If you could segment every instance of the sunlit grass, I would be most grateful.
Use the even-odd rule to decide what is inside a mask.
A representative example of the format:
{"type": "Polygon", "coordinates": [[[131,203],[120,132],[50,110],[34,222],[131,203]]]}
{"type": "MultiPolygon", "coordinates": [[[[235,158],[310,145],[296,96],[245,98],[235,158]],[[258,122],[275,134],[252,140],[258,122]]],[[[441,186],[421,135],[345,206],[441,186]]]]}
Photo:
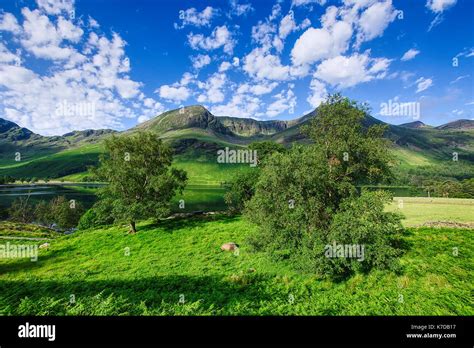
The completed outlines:
{"type": "Polygon", "coordinates": [[[137,235],[129,235],[125,226],[86,231],[52,240],[50,250],[41,250],[38,261],[12,259],[0,261],[0,313],[5,315],[20,314],[53,315],[184,315],[370,315],[474,315],[472,304],[474,243],[471,229],[411,229],[405,238],[410,250],[401,258],[402,270],[400,274],[383,271],[374,271],[367,275],[360,274],[338,283],[320,278],[312,274],[299,273],[283,262],[274,262],[265,254],[251,252],[245,238],[255,231],[255,227],[239,218],[218,216],[213,218],[164,221],[157,225],[147,222],[139,223],[137,235]],[[239,255],[220,251],[220,245],[232,241],[240,245],[239,255]]]}

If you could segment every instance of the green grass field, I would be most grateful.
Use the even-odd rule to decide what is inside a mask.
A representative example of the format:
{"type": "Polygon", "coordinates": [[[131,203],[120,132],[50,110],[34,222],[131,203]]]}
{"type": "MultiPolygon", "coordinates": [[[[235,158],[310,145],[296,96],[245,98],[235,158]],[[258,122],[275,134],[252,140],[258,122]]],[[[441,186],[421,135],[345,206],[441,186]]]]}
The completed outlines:
{"type": "MultiPolygon", "coordinates": [[[[359,274],[341,282],[334,282],[309,274],[295,272],[290,266],[282,262],[274,263],[267,254],[250,252],[246,239],[256,228],[240,218],[215,215],[185,220],[166,220],[157,225],[145,221],[138,224],[139,232],[135,235],[128,235],[125,225],[80,232],[49,241],[51,245],[48,250],[40,250],[37,263],[26,259],[0,259],[0,314],[5,315],[474,315],[472,300],[473,280],[474,239],[472,229],[410,228],[404,238],[409,248],[401,260],[402,270],[400,274],[384,271],[373,271],[366,275],[359,274]],[[240,245],[238,254],[222,252],[219,247],[230,240],[240,245]]],[[[425,210],[425,220],[432,219],[429,211],[425,210]]]]}
{"type": "Polygon", "coordinates": [[[425,223],[438,221],[445,222],[474,223],[474,200],[470,199],[442,198],[408,197],[395,197],[392,204],[386,208],[389,211],[397,211],[405,215],[404,226],[416,226],[425,223]]]}

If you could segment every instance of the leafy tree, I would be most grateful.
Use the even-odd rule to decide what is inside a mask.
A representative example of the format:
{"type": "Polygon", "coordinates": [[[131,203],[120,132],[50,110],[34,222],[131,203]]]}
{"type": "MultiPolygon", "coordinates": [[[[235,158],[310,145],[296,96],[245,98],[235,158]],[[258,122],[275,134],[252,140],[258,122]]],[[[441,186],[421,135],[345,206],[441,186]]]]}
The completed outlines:
{"type": "Polygon", "coordinates": [[[61,228],[66,229],[76,227],[81,217],[84,212],[84,208],[80,202],[73,200],[68,200],[63,196],[58,196],[48,202],[44,201],[40,201],[34,208],[35,221],[44,225],[50,225],[55,224],[61,228]]]}
{"type": "Polygon", "coordinates": [[[262,141],[260,142],[254,142],[252,143],[247,147],[251,150],[256,150],[257,152],[257,156],[259,161],[259,165],[267,158],[272,154],[275,153],[282,153],[286,152],[286,148],[282,145],[278,143],[271,141],[262,141]]]}
{"type": "MultiPolygon", "coordinates": [[[[237,214],[243,211],[245,203],[251,199],[255,191],[255,185],[258,180],[260,172],[258,168],[252,170],[238,173],[230,183],[229,188],[224,197],[230,214],[237,214]]],[[[253,142],[249,145],[249,149],[257,151],[258,166],[262,167],[270,156],[275,153],[285,153],[286,149],[283,145],[270,141],[253,142]]]]}
{"type": "Polygon", "coordinates": [[[67,200],[65,196],[56,197],[50,201],[49,206],[51,223],[56,223],[59,227],[64,228],[71,228],[76,227],[80,218],[84,212],[84,208],[80,202],[73,200],[67,200]]]}
{"type": "Polygon", "coordinates": [[[34,216],[34,212],[32,207],[29,203],[29,195],[25,197],[20,197],[14,200],[12,204],[8,210],[8,214],[11,220],[16,222],[29,223],[33,221],[34,216]]]}
{"type": "Polygon", "coordinates": [[[311,253],[313,257],[303,258],[302,266],[311,268],[320,273],[341,276],[346,276],[356,272],[368,272],[371,268],[388,269],[396,269],[398,266],[396,262],[397,257],[401,255],[400,237],[404,227],[400,223],[400,214],[384,212],[385,205],[392,200],[392,196],[382,191],[371,192],[367,191],[358,196],[346,199],[342,202],[339,210],[333,217],[327,233],[324,239],[318,238],[311,239],[312,235],[306,236],[305,244],[307,248],[303,252],[311,253]],[[363,246],[364,250],[360,257],[326,257],[325,252],[327,246],[336,242],[340,245],[363,246]]]}
{"type": "Polygon", "coordinates": [[[129,136],[113,136],[105,140],[106,155],[100,157],[100,166],[97,172],[100,178],[109,183],[100,193],[101,199],[108,199],[112,205],[111,213],[116,221],[128,221],[130,228],[130,233],[136,233],[136,220],[144,218],[157,218],[168,215],[170,211],[170,201],[176,192],[184,189],[187,179],[186,172],[171,167],[172,159],[172,149],[166,145],[154,134],[147,132],[140,132],[129,136]]]}
{"type": "MultiPolygon", "coordinates": [[[[317,267],[318,270],[334,275],[346,272],[348,267],[330,267],[331,260],[312,253],[318,246],[327,245],[335,232],[335,221],[339,221],[337,216],[348,216],[364,206],[368,215],[372,229],[364,230],[366,220],[354,220],[343,241],[359,242],[358,233],[367,232],[367,242],[382,238],[384,246],[390,244],[391,227],[384,225],[386,221],[396,224],[400,217],[388,215],[379,209],[383,204],[385,198],[379,195],[360,198],[356,185],[365,184],[374,184],[391,179],[389,145],[382,137],[385,128],[378,125],[368,127],[363,125],[369,112],[366,107],[339,95],[333,95],[319,107],[317,116],[302,130],[311,137],[313,144],[304,146],[296,145],[286,153],[276,153],[267,159],[255,188],[255,195],[245,206],[245,216],[259,226],[259,232],[251,238],[251,244],[256,248],[267,250],[276,258],[293,258],[296,263],[309,258],[314,262],[319,261],[325,262],[327,267],[317,267]],[[387,231],[386,235],[378,231],[387,231]]],[[[396,254],[391,249],[381,250],[378,259],[391,258],[396,254]]],[[[389,262],[372,262],[369,266],[380,267],[393,264],[389,262]]]]}
{"type": "Polygon", "coordinates": [[[241,213],[244,208],[245,203],[251,199],[255,191],[255,185],[258,180],[259,176],[259,169],[255,168],[253,170],[238,173],[234,179],[230,184],[229,190],[226,193],[224,198],[226,203],[228,207],[228,212],[231,214],[236,214],[241,213]]]}
{"type": "Polygon", "coordinates": [[[93,207],[88,210],[81,218],[78,225],[78,229],[82,230],[95,227],[112,224],[114,221],[112,214],[112,201],[104,198],[95,203],[93,207]]]}
{"type": "Polygon", "coordinates": [[[36,204],[34,211],[35,221],[39,223],[44,225],[48,225],[51,223],[52,219],[51,213],[50,206],[46,201],[43,200],[36,204]]]}
{"type": "Polygon", "coordinates": [[[378,183],[384,181],[388,181],[393,178],[390,166],[393,159],[389,151],[390,142],[382,137],[388,126],[377,124],[367,127],[364,124],[370,114],[367,106],[343,97],[339,94],[328,96],[328,100],[319,106],[317,116],[312,119],[308,125],[303,127],[302,131],[308,135],[318,148],[322,151],[331,173],[331,178],[339,181],[346,179],[360,184],[369,183],[378,183]]]}

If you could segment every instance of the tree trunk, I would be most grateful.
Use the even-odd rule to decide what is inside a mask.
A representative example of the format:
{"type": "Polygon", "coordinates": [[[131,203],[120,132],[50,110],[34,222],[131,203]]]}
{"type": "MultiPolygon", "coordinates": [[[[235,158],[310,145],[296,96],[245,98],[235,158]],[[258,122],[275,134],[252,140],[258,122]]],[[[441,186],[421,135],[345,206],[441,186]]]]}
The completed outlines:
{"type": "Polygon", "coordinates": [[[129,228],[129,233],[132,234],[136,233],[136,230],[135,221],[131,221],[129,224],[130,230],[129,228]]]}

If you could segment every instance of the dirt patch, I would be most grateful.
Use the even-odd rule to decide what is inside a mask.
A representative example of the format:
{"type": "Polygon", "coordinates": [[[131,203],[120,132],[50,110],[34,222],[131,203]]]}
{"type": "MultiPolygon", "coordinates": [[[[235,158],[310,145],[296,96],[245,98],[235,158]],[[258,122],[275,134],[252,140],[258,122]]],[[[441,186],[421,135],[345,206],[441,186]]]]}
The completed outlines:
{"type": "Polygon", "coordinates": [[[464,223],[448,221],[430,221],[426,222],[419,226],[426,227],[430,227],[449,228],[465,228],[474,229],[474,222],[468,222],[464,223]]]}

